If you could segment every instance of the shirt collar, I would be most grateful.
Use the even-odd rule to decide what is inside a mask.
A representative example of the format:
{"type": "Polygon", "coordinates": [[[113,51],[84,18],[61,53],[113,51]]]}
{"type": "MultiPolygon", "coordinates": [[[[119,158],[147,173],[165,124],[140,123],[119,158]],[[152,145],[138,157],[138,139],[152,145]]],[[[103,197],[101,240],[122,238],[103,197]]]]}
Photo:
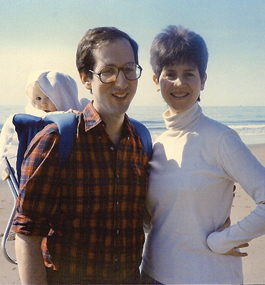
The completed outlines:
{"type": "Polygon", "coordinates": [[[102,122],[103,122],[99,114],[93,106],[93,101],[92,101],[88,103],[88,104],[83,111],[83,116],[85,124],[85,131],[87,131],[96,126],[102,122]]]}
{"type": "MultiPolygon", "coordinates": [[[[104,124],[104,123],[98,112],[96,110],[93,105],[93,101],[92,101],[88,103],[83,112],[83,116],[85,124],[85,131],[87,131],[95,127],[101,123],[104,124]]],[[[123,134],[126,135],[127,135],[132,132],[132,124],[129,119],[127,115],[125,114],[124,122],[123,127],[123,134]]]]}

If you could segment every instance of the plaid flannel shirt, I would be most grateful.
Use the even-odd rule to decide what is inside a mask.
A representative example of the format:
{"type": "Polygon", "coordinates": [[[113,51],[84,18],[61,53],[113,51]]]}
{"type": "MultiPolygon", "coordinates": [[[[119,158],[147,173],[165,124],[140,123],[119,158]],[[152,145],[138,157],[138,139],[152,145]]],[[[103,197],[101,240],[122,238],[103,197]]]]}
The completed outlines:
{"type": "Polygon", "coordinates": [[[51,259],[53,268],[63,275],[69,275],[76,282],[102,282],[107,283],[113,281],[118,283],[129,277],[140,264],[144,239],[144,235],[142,225],[143,215],[148,183],[148,160],[139,137],[134,131],[126,115],[121,139],[117,147],[112,141],[105,130],[105,124],[90,102],[80,117],[75,145],[67,162],[59,169],[58,158],[59,136],[57,126],[53,124],[49,125],[35,136],[27,151],[23,162],[19,196],[17,202],[17,214],[14,221],[13,230],[19,233],[47,237],[47,247],[49,252],[44,259],[51,259]]]}

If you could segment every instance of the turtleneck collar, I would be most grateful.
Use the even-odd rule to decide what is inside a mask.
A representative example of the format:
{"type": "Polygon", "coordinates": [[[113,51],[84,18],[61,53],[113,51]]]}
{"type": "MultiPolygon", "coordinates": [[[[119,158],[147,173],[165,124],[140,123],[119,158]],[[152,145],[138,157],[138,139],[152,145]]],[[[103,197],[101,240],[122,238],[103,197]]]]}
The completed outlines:
{"type": "Polygon", "coordinates": [[[197,101],[194,105],[187,110],[179,113],[178,114],[170,115],[169,110],[165,111],[163,115],[163,117],[165,122],[166,128],[170,130],[171,129],[180,130],[184,128],[185,128],[192,123],[201,115],[202,111],[202,110],[200,106],[197,101]]]}

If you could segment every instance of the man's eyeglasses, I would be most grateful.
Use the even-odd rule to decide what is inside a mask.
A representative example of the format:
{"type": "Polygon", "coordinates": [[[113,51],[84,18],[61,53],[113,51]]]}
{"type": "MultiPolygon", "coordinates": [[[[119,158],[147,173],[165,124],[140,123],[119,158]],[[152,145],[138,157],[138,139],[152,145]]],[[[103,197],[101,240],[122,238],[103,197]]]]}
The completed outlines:
{"type": "Polygon", "coordinates": [[[98,76],[101,82],[106,84],[115,82],[117,79],[120,71],[122,70],[126,79],[132,81],[139,79],[141,75],[142,71],[142,67],[137,64],[133,63],[128,63],[121,67],[119,68],[115,66],[107,66],[103,67],[99,73],[93,72],[95,71],[90,70],[88,71],[98,76]]]}

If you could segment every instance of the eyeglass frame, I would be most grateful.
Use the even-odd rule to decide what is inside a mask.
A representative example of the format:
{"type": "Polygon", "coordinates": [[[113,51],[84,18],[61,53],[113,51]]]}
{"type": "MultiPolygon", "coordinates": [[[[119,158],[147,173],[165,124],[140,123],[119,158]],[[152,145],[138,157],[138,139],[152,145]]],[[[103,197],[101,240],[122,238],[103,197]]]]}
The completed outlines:
{"type": "Polygon", "coordinates": [[[98,77],[103,84],[109,84],[115,82],[117,79],[121,70],[122,70],[124,75],[127,80],[132,81],[138,80],[141,76],[143,68],[138,64],[134,63],[126,63],[123,67],[119,67],[119,68],[114,65],[107,65],[102,68],[98,73],[92,70],[87,70],[98,77]],[[118,73],[115,80],[110,82],[103,82],[101,78],[101,75],[104,68],[109,67],[107,66],[111,67],[115,67],[118,71],[118,73]],[[139,68],[140,72],[139,77],[138,77],[135,79],[128,79],[125,73],[124,72],[124,67],[127,65],[131,65],[129,64],[133,64],[137,67],[135,68],[139,68]]]}

